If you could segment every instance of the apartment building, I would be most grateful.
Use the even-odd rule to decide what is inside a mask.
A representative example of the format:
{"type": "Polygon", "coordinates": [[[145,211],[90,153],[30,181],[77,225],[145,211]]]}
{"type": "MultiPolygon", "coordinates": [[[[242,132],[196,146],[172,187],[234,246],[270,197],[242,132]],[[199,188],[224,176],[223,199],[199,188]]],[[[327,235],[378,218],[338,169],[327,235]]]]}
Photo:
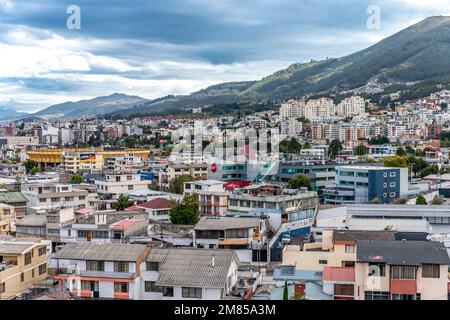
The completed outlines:
{"type": "Polygon", "coordinates": [[[213,180],[197,180],[199,181],[187,182],[184,183],[184,195],[193,195],[196,197],[199,204],[199,214],[202,216],[223,216],[227,210],[228,206],[228,192],[226,192],[224,187],[225,183],[221,181],[213,180]]]}
{"type": "Polygon", "coordinates": [[[0,300],[14,299],[40,282],[44,281],[47,277],[47,261],[49,249],[47,243],[38,239],[0,238],[0,300]]]}
{"type": "Polygon", "coordinates": [[[76,189],[77,188],[70,184],[48,183],[25,183],[21,185],[21,191],[25,197],[29,200],[29,207],[45,207],[50,205],[57,206],[71,206],[77,208],[84,208],[88,206],[87,195],[88,197],[88,191],[76,189]]]}
{"type": "Polygon", "coordinates": [[[239,217],[202,217],[194,228],[193,246],[199,248],[243,249],[260,249],[266,243],[267,220],[259,218],[239,217]]]}
{"type": "Polygon", "coordinates": [[[439,242],[417,241],[358,241],[356,246],[357,262],[355,269],[355,298],[362,300],[448,300],[448,269],[450,262],[445,245],[439,242]]]}
{"type": "Polygon", "coordinates": [[[283,250],[282,265],[293,265],[298,270],[311,270],[323,272],[326,267],[355,267],[356,259],[356,245],[358,241],[365,240],[395,240],[395,236],[394,232],[388,231],[370,231],[348,230],[323,230],[321,242],[305,243],[302,248],[297,245],[287,245],[283,250]]]}
{"type": "Polygon", "coordinates": [[[324,202],[330,204],[355,204],[366,203],[376,198],[382,203],[389,203],[398,198],[407,195],[408,191],[408,168],[394,168],[371,166],[338,166],[336,169],[335,184],[327,185],[323,190],[324,198],[324,202]]]}
{"type": "Polygon", "coordinates": [[[148,254],[149,250],[148,246],[137,244],[88,244],[74,243],[72,244],[67,244],[52,256],[52,266],[54,266],[56,274],[55,278],[58,282],[58,287],[68,290],[73,294],[83,298],[90,299],[94,298],[105,299],[136,299],[140,294],[140,266],[148,254]]]}
{"type": "Polygon", "coordinates": [[[197,179],[207,179],[208,175],[208,168],[207,164],[172,164],[168,165],[166,169],[159,173],[159,178],[158,182],[160,186],[164,189],[168,189],[170,181],[181,176],[185,175],[189,175],[197,179]]]}
{"type": "Polygon", "coordinates": [[[16,229],[15,222],[16,216],[14,207],[3,203],[0,203],[0,235],[9,234],[15,233],[16,229]]]}
{"type": "Polygon", "coordinates": [[[106,173],[102,179],[96,179],[94,182],[98,189],[98,194],[110,194],[117,198],[119,196],[122,194],[126,194],[135,190],[144,189],[148,189],[148,181],[142,180],[140,174],[126,173],[114,173],[106,173]]]}
{"type": "Polygon", "coordinates": [[[141,299],[150,300],[220,300],[231,294],[231,292],[236,285],[238,279],[237,275],[239,260],[234,250],[222,250],[187,248],[153,248],[143,263],[141,269],[142,284],[141,289],[141,299]]]}

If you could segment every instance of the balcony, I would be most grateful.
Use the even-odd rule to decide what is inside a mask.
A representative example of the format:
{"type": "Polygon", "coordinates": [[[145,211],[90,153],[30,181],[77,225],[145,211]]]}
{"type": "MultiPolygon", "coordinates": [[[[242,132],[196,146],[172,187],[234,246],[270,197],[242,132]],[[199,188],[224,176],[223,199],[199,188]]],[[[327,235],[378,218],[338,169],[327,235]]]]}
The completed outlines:
{"type": "Polygon", "coordinates": [[[249,239],[245,238],[244,239],[240,238],[219,238],[219,245],[249,245],[249,239]]]}
{"type": "Polygon", "coordinates": [[[391,279],[390,282],[390,293],[393,294],[416,294],[417,290],[417,284],[415,279],[410,280],[402,279],[391,279]]]}

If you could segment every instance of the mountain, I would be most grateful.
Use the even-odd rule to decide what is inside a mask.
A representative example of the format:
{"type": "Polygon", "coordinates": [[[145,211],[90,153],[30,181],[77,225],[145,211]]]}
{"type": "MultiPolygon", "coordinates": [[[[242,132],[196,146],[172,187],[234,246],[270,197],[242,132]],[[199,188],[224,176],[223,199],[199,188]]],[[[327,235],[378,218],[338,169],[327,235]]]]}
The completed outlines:
{"type": "Polygon", "coordinates": [[[89,100],[83,100],[75,102],[69,102],[53,105],[32,115],[33,116],[44,118],[65,117],[96,116],[95,115],[105,114],[116,111],[125,110],[148,101],[149,100],[136,96],[131,96],[119,93],[115,93],[108,96],[97,97],[89,100]]]}
{"type": "MultiPolygon", "coordinates": [[[[200,91],[184,96],[170,96],[146,102],[144,105],[127,110],[127,114],[148,114],[176,108],[189,108],[205,105],[250,102],[277,102],[310,94],[321,94],[355,89],[364,86],[369,83],[402,83],[422,81],[450,82],[450,17],[442,16],[435,16],[426,19],[395,34],[382,40],[368,48],[341,58],[334,58],[306,63],[296,63],[283,70],[277,72],[258,81],[225,83],[212,86],[200,91]]],[[[112,115],[126,115],[119,111],[112,115]]]]}
{"type": "Polygon", "coordinates": [[[15,111],[5,107],[0,107],[0,121],[14,120],[28,115],[28,113],[21,112],[15,111]]]}

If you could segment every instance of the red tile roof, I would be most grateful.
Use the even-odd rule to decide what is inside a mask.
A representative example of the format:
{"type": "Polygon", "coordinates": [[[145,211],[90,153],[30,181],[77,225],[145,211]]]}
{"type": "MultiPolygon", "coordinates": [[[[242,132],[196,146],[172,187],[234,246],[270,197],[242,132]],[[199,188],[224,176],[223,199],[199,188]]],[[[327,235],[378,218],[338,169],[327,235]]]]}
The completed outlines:
{"type": "Polygon", "coordinates": [[[328,266],[324,268],[323,275],[323,281],[344,282],[355,282],[355,268],[353,267],[328,267],[328,266]]]}
{"type": "Polygon", "coordinates": [[[157,198],[150,201],[144,202],[136,206],[146,208],[153,209],[166,209],[171,208],[171,201],[168,200],[164,198],[157,198]]]}

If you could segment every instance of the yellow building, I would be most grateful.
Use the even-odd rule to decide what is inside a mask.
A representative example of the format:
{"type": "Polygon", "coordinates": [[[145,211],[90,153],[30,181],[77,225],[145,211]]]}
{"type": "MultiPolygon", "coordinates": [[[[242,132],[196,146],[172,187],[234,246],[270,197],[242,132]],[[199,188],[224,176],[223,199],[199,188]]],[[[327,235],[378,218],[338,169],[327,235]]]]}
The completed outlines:
{"type": "Polygon", "coordinates": [[[5,300],[14,298],[38,283],[44,281],[47,277],[47,270],[48,248],[47,244],[38,239],[29,239],[9,238],[5,240],[0,240],[0,300],[5,300]]]}
{"type": "Polygon", "coordinates": [[[141,157],[144,161],[148,159],[150,152],[148,149],[138,148],[106,149],[105,148],[66,148],[62,149],[52,148],[48,148],[29,151],[27,153],[29,159],[34,161],[43,167],[60,165],[69,171],[73,172],[77,172],[82,169],[95,169],[100,170],[102,169],[107,158],[127,155],[131,155],[141,157]]]}
{"type": "Polygon", "coordinates": [[[16,217],[15,212],[15,208],[12,206],[2,203],[0,203],[0,234],[10,234],[15,232],[15,219],[16,217]]]}

